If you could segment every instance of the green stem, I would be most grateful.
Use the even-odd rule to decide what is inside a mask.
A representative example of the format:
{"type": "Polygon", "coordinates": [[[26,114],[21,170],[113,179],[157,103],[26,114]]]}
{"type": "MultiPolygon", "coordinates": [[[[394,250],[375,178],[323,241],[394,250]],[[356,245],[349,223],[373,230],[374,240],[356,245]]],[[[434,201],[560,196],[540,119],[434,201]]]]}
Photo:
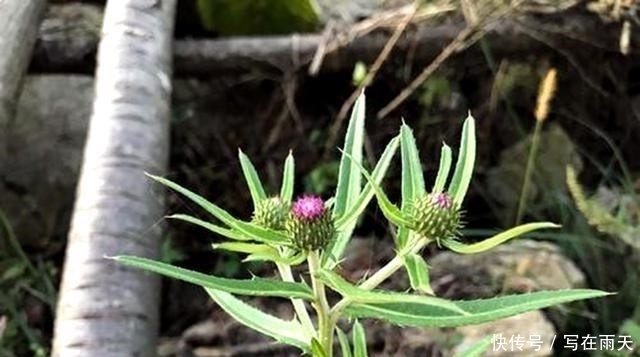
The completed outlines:
{"type": "Polygon", "coordinates": [[[321,268],[321,264],[318,255],[317,251],[312,251],[307,255],[309,271],[312,283],[312,287],[315,298],[314,307],[316,310],[318,318],[318,334],[319,342],[328,357],[332,357],[333,347],[333,330],[334,326],[330,314],[330,308],[326,296],[325,287],[323,282],[316,278],[316,272],[321,268]]]}
{"type": "MultiPolygon", "coordinates": [[[[311,336],[315,336],[315,329],[313,323],[307,310],[303,300],[299,299],[291,299],[292,304],[295,312],[299,319],[307,335],[311,336]]],[[[280,263],[276,263],[279,273],[283,281],[291,282],[295,282],[295,279],[293,277],[291,269],[288,265],[280,263]]]]}
{"type": "MultiPolygon", "coordinates": [[[[384,266],[358,286],[360,288],[366,290],[371,290],[375,288],[402,267],[405,255],[418,252],[427,245],[430,241],[420,238],[411,231],[406,247],[384,266]]],[[[342,310],[352,301],[348,297],[343,297],[331,310],[331,327],[335,326],[342,310]]]]}
{"type": "Polygon", "coordinates": [[[535,159],[537,155],[540,134],[542,126],[542,121],[537,119],[532,138],[531,146],[529,152],[526,166],[524,176],[520,198],[519,199],[517,212],[516,214],[515,225],[519,225],[521,221],[524,214],[524,210],[528,199],[529,188],[530,184],[532,171],[535,166],[535,159]]]}

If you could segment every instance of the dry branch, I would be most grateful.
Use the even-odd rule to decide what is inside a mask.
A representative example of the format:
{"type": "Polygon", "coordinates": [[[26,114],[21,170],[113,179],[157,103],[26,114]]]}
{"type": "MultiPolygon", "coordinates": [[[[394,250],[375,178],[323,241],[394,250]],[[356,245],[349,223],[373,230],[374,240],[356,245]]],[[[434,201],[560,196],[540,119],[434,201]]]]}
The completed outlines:
{"type": "MultiPolygon", "coordinates": [[[[241,37],[218,39],[185,39],[176,41],[174,47],[174,62],[176,76],[205,76],[233,72],[243,72],[260,70],[282,72],[308,65],[312,60],[317,49],[326,39],[320,34],[306,34],[302,35],[257,37],[241,37]]],[[[604,24],[596,14],[577,11],[559,14],[516,17],[505,19],[488,30],[488,38],[497,57],[514,56],[524,56],[534,53],[542,54],[556,51],[554,46],[559,46],[568,51],[587,47],[616,52],[620,33],[619,24],[604,24]],[[539,36],[531,36],[531,28],[543,34],[551,41],[540,42],[539,36]]],[[[38,41],[32,64],[32,70],[38,72],[74,72],[93,73],[96,42],[92,43],[85,38],[81,50],[52,36],[46,38],[38,41]],[[76,48],[67,52],[66,48],[76,48]]],[[[412,56],[417,63],[425,64],[433,60],[466,27],[463,20],[440,25],[425,24],[408,28],[395,46],[394,54],[403,55],[413,48],[412,56]]],[[[392,31],[378,30],[355,39],[344,47],[326,54],[322,64],[322,71],[327,72],[351,70],[356,61],[372,63],[387,43],[392,31]]],[[[469,55],[478,55],[478,50],[465,51],[469,55]]],[[[632,38],[637,40],[639,32],[636,28],[632,38]]],[[[636,48],[632,42],[631,49],[636,48]]]]}

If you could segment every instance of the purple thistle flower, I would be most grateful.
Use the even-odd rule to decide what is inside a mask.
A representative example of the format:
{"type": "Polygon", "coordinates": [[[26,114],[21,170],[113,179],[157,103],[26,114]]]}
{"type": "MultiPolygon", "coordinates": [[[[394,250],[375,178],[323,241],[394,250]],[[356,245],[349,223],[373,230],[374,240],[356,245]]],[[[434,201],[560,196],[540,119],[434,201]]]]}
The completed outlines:
{"type": "Polygon", "coordinates": [[[453,203],[451,197],[445,193],[437,193],[432,196],[432,203],[436,205],[440,208],[443,209],[447,209],[451,208],[453,203]]]}
{"type": "Polygon", "coordinates": [[[320,197],[311,195],[305,195],[300,197],[294,202],[292,206],[291,211],[294,216],[299,219],[314,220],[318,218],[323,215],[325,209],[324,206],[324,201],[320,197]]]}

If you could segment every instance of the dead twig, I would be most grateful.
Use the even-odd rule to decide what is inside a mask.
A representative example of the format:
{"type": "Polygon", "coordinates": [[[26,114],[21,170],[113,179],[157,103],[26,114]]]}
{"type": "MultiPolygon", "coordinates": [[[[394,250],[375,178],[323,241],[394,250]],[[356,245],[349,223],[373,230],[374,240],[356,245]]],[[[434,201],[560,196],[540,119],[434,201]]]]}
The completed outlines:
{"type": "Polygon", "coordinates": [[[382,118],[386,116],[401,104],[433,74],[437,68],[453,54],[460,51],[474,43],[482,37],[487,31],[488,25],[497,21],[513,11],[523,1],[519,1],[504,10],[499,9],[491,12],[494,13],[478,19],[473,11],[469,10],[467,15],[473,22],[463,29],[439,54],[419,75],[392,100],[378,112],[377,117],[382,118]]]}
{"type": "Polygon", "coordinates": [[[394,32],[381,51],[362,81],[343,104],[338,114],[334,123],[330,129],[328,139],[325,148],[325,156],[330,152],[336,142],[338,133],[344,122],[348,114],[349,110],[353,105],[362,91],[369,85],[389,56],[392,50],[405,30],[407,26],[412,20],[416,13],[417,8],[413,7],[413,11],[408,12],[405,16],[403,20],[396,28],[394,32]]]}

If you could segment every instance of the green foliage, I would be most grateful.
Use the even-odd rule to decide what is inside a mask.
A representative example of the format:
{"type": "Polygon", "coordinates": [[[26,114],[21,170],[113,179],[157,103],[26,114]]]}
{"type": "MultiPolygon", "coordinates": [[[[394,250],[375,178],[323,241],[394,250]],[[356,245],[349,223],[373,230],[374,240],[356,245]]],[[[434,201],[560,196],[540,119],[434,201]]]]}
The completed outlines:
{"type": "Polygon", "coordinates": [[[40,332],[29,324],[27,313],[29,301],[33,301],[34,304],[41,304],[52,312],[56,303],[56,292],[52,280],[55,270],[53,266],[39,259],[30,259],[25,253],[19,243],[5,215],[0,210],[0,246],[4,248],[0,250],[0,325],[4,324],[4,331],[0,331],[0,356],[6,356],[27,355],[39,357],[47,356],[46,342],[40,332]]]}
{"type": "Polygon", "coordinates": [[[613,236],[640,252],[640,222],[633,222],[633,214],[637,215],[640,210],[640,202],[636,203],[633,195],[624,198],[613,209],[618,211],[615,213],[593,198],[587,198],[581,186],[577,180],[575,170],[571,167],[567,167],[567,185],[572,196],[579,210],[587,219],[589,224],[596,228],[600,232],[613,236]]]}
{"type": "MultiPolygon", "coordinates": [[[[443,144],[439,172],[432,192],[427,191],[415,139],[410,128],[403,123],[398,135],[390,141],[370,174],[364,167],[363,152],[365,99],[363,94],[356,103],[348,126],[338,171],[335,195],[328,202],[316,197],[302,197],[292,204],[294,158],[290,154],[285,161],[280,201],[292,210],[287,219],[304,221],[306,235],[319,235],[315,239],[324,239],[326,224],[331,224],[338,233],[328,245],[298,246],[291,244],[293,232],[237,219],[221,208],[178,184],[157,176],[150,177],[193,201],[216,219],[212,222],[185,215],[176,215],[172,217],[195,224],[227,239],[213,247],[247,256],[244,260],[259,260],[274,263],[283,281],[256,277],[248,280],[228,279],[204,274],[141,258],[121,256],[113,258],[126,264],[203,286],[218,305],[239,322],[280,342],[294,346],[306,353],[318,357],[331,357],[333,353],[333,337],[337,336],[344,356],[367,356],[366,333],[357,318],[373,318],[404,326],[422,326],[441,327],[483,323],[558,304],[609,295],[603,291],[583,289],[539,292],[480,300],[456,301],[435,297],[429,283],[428,265],[419,253],[428,245],[439,241],[441,246],[463,254],[472,254],[485,251],[527,232],[558,226],[548,222],[531,223],[518,226],[476,243],[468,243],[446,230],[433,229],[426,235],[416,231],[412,216],[413,203],[425,194],[437,199],[436,206],[424,209],[460,209],[471,180],[476,151],[475,120],[470,115],[464,122],[457,161],[447,188],[452,161],[451,149],[443,144]],[[350,282],[335,272],[360,216],[374,196],[384,215],[395,228],[395,257],[379,270],[357,284],[350,282]],[[296,314],[293,320],[287,321],[261,311],[239,299],[234,295],[252,295],[290,298],[296,314]],[[390,200],[381,187],[381,182],[398,148],[401,152],[402,188],[401,202],[398,206],[390,200]],[[376,288],[398,270],[407,269],[413,291],[400,292],[376,288]],[[342,317],[352,318],[351,341],[336,325],[342,317]],[[309,275],[297,279],[293,277],[291,266],[306,261],[309,275]],[[328,304],[327,288],[341,296],[335,304],[328,304]],[[311,319],[306,303],[315,310],[316,319],[311,319]],[[321,223],[321,230],[314,225],[321,223]]],[[[249,159],[240,152],[241,166],[256,210],[268,195],[249,159]]],[[[434,220],[431,224],[444,224],[437,215],[422,215],[434,220]]],[[[468,353],[478,353],[484,344],[468,353]]]]}
{"type": "Polygon", "coordinates": [[[224,36],[261,34],[284,34],[298,32],[310,32],[316,30],[320,21],[315,0],[197,0],[197,7],[201,22],[206,29],[216,32],[224,36]]]}
{"type": "MultiPolygon", "coordinates": [[[[640,222],[634,221],[633,216],[640,212],[640,201],[636,201],[636,196],[632,194],[626,195],[622,194],[617,203],[608,208],[595,197],[588,198],[579,182],[574,168],[568,165],[566,173],[566,181],[570,192],[578,209],[586,218],[589,224],[594,227],[600,232],[616,238],[634,249],[636,256],[640,256],[640,222]]],[[[618,333],[620,335],[630,336],[632,341],[640,341],[640,300],[637,300],[633,315],[624,321],[620,327],[618,333]]],[[[615,354],[619,356],[631,355],[625,351],[615,354]]],[[[637,296],[638,292],[636,287],[633,293],[637,296]]],[[[640,274],[637,269],[633,274],[640,274]]]]}

